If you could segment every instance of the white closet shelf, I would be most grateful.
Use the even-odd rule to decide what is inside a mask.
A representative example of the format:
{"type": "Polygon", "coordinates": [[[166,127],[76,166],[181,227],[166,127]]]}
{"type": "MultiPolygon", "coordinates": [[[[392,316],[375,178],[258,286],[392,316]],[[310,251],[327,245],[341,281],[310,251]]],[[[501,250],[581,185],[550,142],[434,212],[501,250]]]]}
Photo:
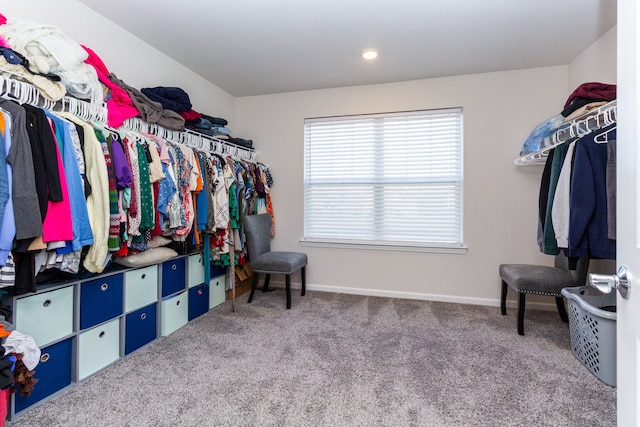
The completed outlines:
{"type": "MultiPolygon", "coordinates": [[[[28,104],[53,111],[70,113],[87,122],[92,122],[104,128],[108,128],[107,121],[107,109],[106,104],[94,105],[90,102],[66,96],[59,101],[52,101],[43,96],[40,90],[35,86],[27,82],[17,80],[0,74],[0,95],[16,100],[22,104],[28,104]]],[[[236,158],[256,164],[258,153],[253,149],[242,147],[227,141],[215,138],[185,129],[184,131],[173,131],[158,125],[145,122],[138,118],[131,118],[124,121],[122,129],[134,132],[152,134],[168,140],[223,156],[236,158]]]]}
{"type": "Polygon", "coordinates": [[[541,149],[535,152],[528,153],[514,160],[514,163],[519,166],[528,165],[545,164],[549,151],[567,141],[585,136],[606,126],[616,123],[617,103],[617,99],[613,101],[594,109],[566,123],[552,135],[544,138],[541,149]]]}
{"type": "Polygon", "coordinates": [[[122,128],[134,132],[152,134],[170,141],[183,144],[195,148],[224,156],[229,156],[253,163],[257,162],[257,153],[254,149],[244,148],[223,140],[207,136],[187,129],[183,131],[170,130],[156,124],[150,124],[138,118],[133,118],[125,120],[122,128]]]}

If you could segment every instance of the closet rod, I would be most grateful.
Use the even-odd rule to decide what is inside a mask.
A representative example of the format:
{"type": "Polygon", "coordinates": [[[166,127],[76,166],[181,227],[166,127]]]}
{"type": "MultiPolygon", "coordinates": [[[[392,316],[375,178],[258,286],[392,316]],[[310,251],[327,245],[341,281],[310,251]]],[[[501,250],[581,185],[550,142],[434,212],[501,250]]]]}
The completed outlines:
{"type": "Polygon", "coordinates": [[[227,157],[228,156],[236,158],[253,163],[257,163],[257,152],[251,149],[246,149],[229,143],[223,140],[204,135],[188,130],[180,131],[170,130],[156,124],[150,124],[138,118],[126,119],[122,126],[124,129],[135,132],[152,134],[170,141],[190,146],[190,147],[227,157]]]}
{"type": "MultiPolygon", "coordinates": [[[[101,123],[107,123],[107,109],[104,103],[100,106],[95,106],[88,102],[71,97],[65,95],[60,101],[53,101],[43,96],[40,90],[35,86],[27,82],[16,80],[0,74],[0,96],[18,101],[22,104],[26,104],[52,111],[71,113],[87,122],[94,121],[101,123]]],[[[3,69],[0,69],[3,72],[9,72],[3,69]]]]}
{"type": "MultiPolygon", "coordinates": [[[[0,74],[0,96],[16,100],[22,104],[27,104],[57,112],[68,112],[87,122],[95,122],[106,129],[108,120],[106,104],[96,106],[89,102],[65,95],[60,101],[53,101],[43,96],[40,90],[35,86],[27,82],[16,80],[0,74]]],[[[229,156],[253,163],[257,163],[257,154],[255,150],[237,146],[226,141],[197,133],[189,130],[179,131],[170,130],[158,125],[145,122],[138,118],[132,118],[125,121],[122,128],[133,132],[153,134],[162,138],[226,157],[229,156]]],[[[8,70],[0,69],[1,72],[12,73],[8,70]]]]}
{"type": "Polygon", "coordinates": [[[543,148],[539,151],[528,153],[514,160],[515,165],[522,165],[541,164],[545,162],[548,154],[552,149],[561,144],[572,139],[580,138],[606,126],[616,123],[617,103],[617,99],[590,111],[565,124],[553,134],[547,137],[543,141],[543,148]]]}

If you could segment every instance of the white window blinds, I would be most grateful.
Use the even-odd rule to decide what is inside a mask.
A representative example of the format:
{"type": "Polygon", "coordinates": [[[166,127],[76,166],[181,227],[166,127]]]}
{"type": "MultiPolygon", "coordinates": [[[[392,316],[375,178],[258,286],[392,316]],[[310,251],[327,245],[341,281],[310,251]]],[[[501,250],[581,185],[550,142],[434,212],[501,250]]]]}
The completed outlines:
{"type": "Polygon", "coordinates": [[[463,242],[462,231],[462,109],[447,109],[398,113],[305,119],[304,223],[305,240],[314,241],[411,246],[424,246],[461,247],[463,242]]]}

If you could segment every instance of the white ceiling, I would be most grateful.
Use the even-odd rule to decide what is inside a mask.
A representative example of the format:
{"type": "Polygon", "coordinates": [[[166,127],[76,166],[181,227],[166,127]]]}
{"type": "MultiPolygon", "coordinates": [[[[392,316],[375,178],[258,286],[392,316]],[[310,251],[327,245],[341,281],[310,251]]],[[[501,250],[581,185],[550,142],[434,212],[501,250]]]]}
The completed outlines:
{"type": "Polygon", "coordinates": [[[565,65],[616,24],[616,0],[242,0],[79,0],[88,6],[236,97],[313,89],[317,89],[559,65],[565,65]],[[366,62],[358,56],[362,50],[371,47],[377,48],[381,55],[375,62],[366,62]]]}

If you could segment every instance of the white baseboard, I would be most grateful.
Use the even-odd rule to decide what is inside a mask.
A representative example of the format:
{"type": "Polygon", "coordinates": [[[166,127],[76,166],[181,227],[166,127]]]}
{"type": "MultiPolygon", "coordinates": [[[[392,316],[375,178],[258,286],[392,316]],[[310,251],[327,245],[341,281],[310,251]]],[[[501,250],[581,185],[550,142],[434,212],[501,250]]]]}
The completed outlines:
{"type": "MultiPolygon", "coordinates": [[[[307,284],[306,289],[312,291],[328,292],[392,298],[411,299],[477,305],[496,307],[500,307],[500,299],[481,298],[434,294],[381,290],[362,288],[343,287],[335,286],[307,284]]],[[[550,299],[550,303],[543,303],[535,301],[527,302],[526,309],[551,311],[557,309],[554,299],[550,299]]],[[[516,308],[518,304],[516,300],[507,299],[507,308],[516,308]]],[[[285,282],[274,281],[269,284],[279,288],[285,288],[285,282]]],[[[301,283],[292,283],[292,289],[301,289],[301,283]]]]}

